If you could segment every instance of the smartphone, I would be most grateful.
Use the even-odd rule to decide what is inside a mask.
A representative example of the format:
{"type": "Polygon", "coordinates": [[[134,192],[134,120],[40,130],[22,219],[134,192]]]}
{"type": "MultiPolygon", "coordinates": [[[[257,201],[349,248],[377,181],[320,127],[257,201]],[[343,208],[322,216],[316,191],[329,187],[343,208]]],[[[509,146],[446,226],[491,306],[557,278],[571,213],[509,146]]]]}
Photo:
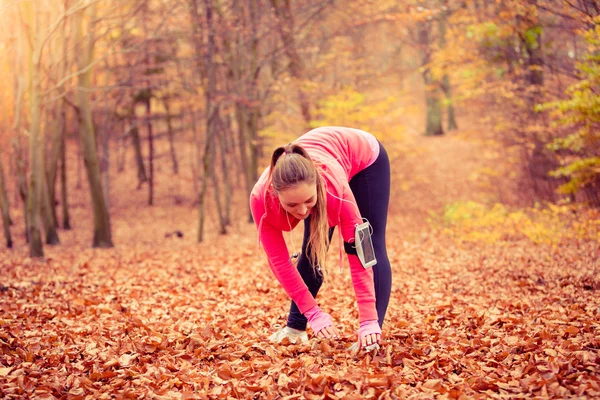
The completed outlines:
{"type": "Polygon", "coordinates": [[[356,226],[355,233],[355,243],[357,254],[362,265],[365,269],[377,264],[375,254],[371,236],[371,227],[369,222],[365,222],[356,226]]]}

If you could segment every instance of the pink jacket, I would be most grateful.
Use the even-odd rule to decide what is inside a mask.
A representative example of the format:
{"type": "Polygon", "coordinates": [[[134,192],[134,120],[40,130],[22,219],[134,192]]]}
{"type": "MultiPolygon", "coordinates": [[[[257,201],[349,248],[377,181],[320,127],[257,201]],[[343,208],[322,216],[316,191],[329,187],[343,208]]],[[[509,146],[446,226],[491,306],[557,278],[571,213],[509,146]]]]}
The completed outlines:
{"type": "MultiPolygon", "coordinates": [[[[369,133],[355,129],[339,127],[323,127],[312,130],[297,139],[294,143],[301,145],[317,163],[325,183],[327,198],[327,211],[329,227],[339,226],[339,231],[345,242],[353,241],[355,225],[363,222],[354,197],[348,183],[352,177],[375,161],[379,153],[379,145],[376,139],[369,133]]],[[[303,313],[317,305],[315,300],[304,283],[295,266],[291,263],[283,232],[291,230],[301,221],[288,214],[281,206],[277,196],[270,187],[268,180],[269,168],[267,168],[253,188],[250,199],[251,211],[257,226],[259,238],[266,252],[270,268],[285,290],[303,313]]],[[[375,295],[372,268],[364,269],[357,256],[348,254],[348,259],[359,312],[359,321],[378,320],[375,305],[375,295]]]]}

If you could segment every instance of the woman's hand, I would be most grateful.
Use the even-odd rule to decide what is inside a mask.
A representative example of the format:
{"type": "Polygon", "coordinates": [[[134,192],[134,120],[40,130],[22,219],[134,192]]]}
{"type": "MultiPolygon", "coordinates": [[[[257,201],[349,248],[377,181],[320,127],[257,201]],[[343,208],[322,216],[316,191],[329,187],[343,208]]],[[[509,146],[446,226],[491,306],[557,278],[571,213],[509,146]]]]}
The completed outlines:
{"type": "Polygon", "coordinates": [[[321,310],[317,305],[304,313],[307,319],[310,326],[317,336],[323,338],[336,338],[340,336],[334,325],[330,315],[321,310]]]}
{"type": "Polygon", "coordinates": [[[370,334],[361,338],[361,343],[360,347],[363,348],[375,344],[379,343],[380,337],[381,339],[381,334],[370,334]]]}
{"type": "Polygon", "coordinates": [[[360,322],[360,327],[358,331],[359,340],[359,344],[361,348],[375,344],[380,342],[382,332],[377,320],[371,320],[367,321],[360,322]]]}
{"type": "Polygon", "coordinates": [[[316,333],[317,337],[324,338],[339,338],[339,334],[336,328],[332,325],[327,327],[326,327],[318,332],[316,333]]]}

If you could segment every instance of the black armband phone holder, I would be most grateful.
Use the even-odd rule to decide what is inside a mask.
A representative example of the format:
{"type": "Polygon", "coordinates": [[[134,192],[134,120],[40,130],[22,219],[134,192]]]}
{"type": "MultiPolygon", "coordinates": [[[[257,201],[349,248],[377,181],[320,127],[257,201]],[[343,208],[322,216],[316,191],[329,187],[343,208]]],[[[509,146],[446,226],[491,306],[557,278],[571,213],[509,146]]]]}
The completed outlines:
{"type": "Polygon", "coordinates": [[[354,247],[354,243],[344,242],[344,248],[346,253],[349,254],[357,255],[357,251],[355,245],[354,247]]]}
{"type": "Polygon", "coordinates": [[[362,265],[365,269],[377,264],[373,243],[371,236],[371,227],[369,222],[367,222],[355,225],[355,241],[351,243],[347,242],[344,242],[344,248],[346,253],[349,254],[357,255],[362,265]]]}

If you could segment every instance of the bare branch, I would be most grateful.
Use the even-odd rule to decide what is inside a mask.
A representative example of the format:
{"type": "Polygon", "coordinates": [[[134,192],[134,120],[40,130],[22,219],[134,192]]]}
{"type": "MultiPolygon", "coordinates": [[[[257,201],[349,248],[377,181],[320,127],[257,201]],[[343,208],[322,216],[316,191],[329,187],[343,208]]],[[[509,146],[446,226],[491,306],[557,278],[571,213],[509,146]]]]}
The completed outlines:
{"type": "Polygon", "coordinates": [[[90,6],[100,2],[102,0],[93,0],[88,3],[84,0],[80,0],[77,4],[73,6],[68,10],[65,11],[62,16],[59,17],[50,28],[48,32],[42,41],[39,49],[37,49],[37,58],[36,63],[39,64],[41,60],[43,49],[46,43],[52,35],[58,28],[63,20],[68,17],[80,11],[84,10],[90,6]],[[84,4],[78,4],[82,2],[84,4]]]}
{"type": "MultiPolygon", "coordinates": [[[[108,52],[103,56],[93,61],[86,67],[67,76],[62,79],[53,87],[42,94],[42,96],[45,96],[61,87],[66,82],[88,71],[105,59],[115,54],[126,53],[137,49],[147,41],[159,38],[161,29],[165,24],[168,19],[166,15],[156,29],[154,35],[148,38],[144,38],[130,46],[115,52],[108,52]]],[[[107,50],[112,50],[118,42],[115,40],[107,50]]],[[[169,14],[173,14],[175,7],[169,11],[169,14]]]]}
{"type": "Polygon", "coordinates": [[[592,19],[594,17],[586,8],[585,10],[572,3],[568,0],[564,0],[564,2],[570,6],[570,7],[592,19]]]}

